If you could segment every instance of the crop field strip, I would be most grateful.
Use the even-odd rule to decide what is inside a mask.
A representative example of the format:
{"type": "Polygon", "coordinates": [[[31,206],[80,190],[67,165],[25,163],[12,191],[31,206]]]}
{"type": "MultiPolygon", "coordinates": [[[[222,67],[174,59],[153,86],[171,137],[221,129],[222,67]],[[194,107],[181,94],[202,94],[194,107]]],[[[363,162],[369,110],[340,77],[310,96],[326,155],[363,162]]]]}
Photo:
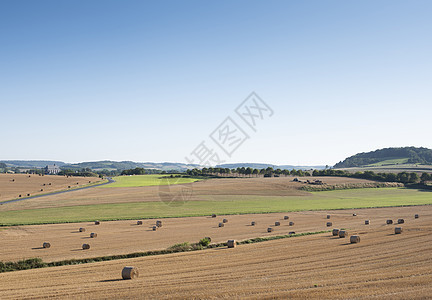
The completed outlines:
{"type": "MultiPolygon", "coordinates": [[[[298,233],[322,231],[332,229],[326,226],[326,215],[330,214],[333,227],[346,228],[352,234],[357,233],[361,234],[376,230],[382,230],[390,226],[385,224],[386,220],[392,217],[410,219],[419,211],[425,218],[432,217],[432,206],[415,206],[407,207],[348,210],[324,211],[309,211],[285,213],[221,216],[212,219],[210,216],[202,217],[161,219],[165,225],[159,230],[155,232],[151,228],[157,220],[143,220],[143,225],[136,225],[136,221],[119,221],[101,222],[100,226],[93,223],[82,223],[18,226],[9,227],[0,231],[0,238],[3,244],[0,254],[3,261],[16,261],[36,257],[42,258],[45,262],[58,261],[67,259],[95,257],[165,249],[174,244],[185,242],[193,243],[206,236],[212,237],[212,242],[217,243],[225,242],[229,239],[244,240],[261,236],[266,237],[270,236],[285,235],[293,231],[298,233]],[[92,247],[89,251],[82,251],[80,246],[84,243],[90,243],[92,247]],[[226,218],[230,221],[224,227],[219,229],[217,224],[226,218]],[[46,241],[51,243],[51,249],[41,249],[42,244],[46,241]],[[98,237],[92,240],[89,236],[91,232],[97,233],[98,237]],[[370,219],[371,225],[364,225],[364,219],[370,219]],[[268,227],[275,228],[271,234],[266,231],[268,227]],[[274,227],[275,221],[279,221],[282,225],[274,227]],[[78,228],[85,228],[86,232],[79,232],[78,228]],[[252,221],[256,221],[256,226],[250,226],[252,221]],[[294,221],[294,226],[289,226],[289,221],[294,221]],[[289,220],[284,220],[285,215],[289,215],[289,220]],[[351,216],[353,212],[357,213],[356,217],[351,216]]],[[[419,219],[415,223],[419,223],[423,220],[419,219]]]]}
{"type": "MultiPolygon", "coordinates": [[[[261,298],[271,294],[273,298],[344,298],[389,297],[397,299],[416,298],[424,298],[432,293],[432,270],[430,266],[432,259],[432,239],[430,239],[432,220],[431,209],[427,207],[416,207],[420,215],[419,219],[405,218],[404,231],[401,235],[393,234],[394,225],[382,225],[370,216],[371,224],[376,226],[368,230],[363,229],[366,225],[361,226],[357,231],[362,237],[362,242],[358,244],[350,244],[348,239],[335,238],[328,233],[240,246],[233,249],[211,249],[203,251],[122,260],[90,264],[39,269],[0,274],[0,281],[8,280],[11,284],[0,287],[0,299],[15,298],[50,297],[74,298],[87,297],[94,299],[111,298],[170,298],[174,296],[178,298],[210,298],[214,297],[261,298]],[[128,281],[121,280],[120,271],[124,265],[132,265],[143,271],[140,278],[128,281]]],[[[382,219],[389,218],[391,213],[394,219],[403,214],[412,214],[411,208],[388,208],[380,211],[382,219]]],[[[356,217],[350,217],[356,223],[365,217],[364,212],[373,210],[361,210],[356,217]]]]}

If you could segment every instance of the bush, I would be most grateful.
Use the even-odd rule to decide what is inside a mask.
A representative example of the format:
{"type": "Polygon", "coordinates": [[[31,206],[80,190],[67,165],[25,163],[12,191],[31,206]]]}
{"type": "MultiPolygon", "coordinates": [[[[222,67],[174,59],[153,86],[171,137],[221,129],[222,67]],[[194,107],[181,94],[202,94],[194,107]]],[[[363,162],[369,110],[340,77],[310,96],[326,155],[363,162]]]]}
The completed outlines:
{"type": "Polygon", "coordinates": [[[199,245],[204,246],[202,247],[206,247],[210,244],[210,240],[208,238],[204,238],[199,241],[199,245]]]}

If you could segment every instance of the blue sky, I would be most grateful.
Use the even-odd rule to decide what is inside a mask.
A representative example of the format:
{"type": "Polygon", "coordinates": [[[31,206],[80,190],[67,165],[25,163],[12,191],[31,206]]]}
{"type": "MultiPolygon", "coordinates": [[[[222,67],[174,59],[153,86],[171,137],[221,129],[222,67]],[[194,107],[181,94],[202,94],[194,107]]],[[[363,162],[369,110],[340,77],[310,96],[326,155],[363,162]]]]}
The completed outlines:
{"type": "Polygon", "coordinates": [[[2,121],[0,159],[50,159],[71,162],[108,159],[117,160],[185,162],[186,158],[203,140],[227,162],[264,162],[278,164],[333,164],[354,153],[394,146],[423,146],[432,148],[432,142],[428,135],[431,125],[432,33],[432,2],[425,1],[118,1],[0,1],[0,98],[2,121]],[[274,110],[274,116],[261,121],[256,132],[248,131],[250,138],[229,157],[224,157],[217,145],[211,143],[209,135],[228,116],[236,117],[234,110],[253,90],[274,110]]]}

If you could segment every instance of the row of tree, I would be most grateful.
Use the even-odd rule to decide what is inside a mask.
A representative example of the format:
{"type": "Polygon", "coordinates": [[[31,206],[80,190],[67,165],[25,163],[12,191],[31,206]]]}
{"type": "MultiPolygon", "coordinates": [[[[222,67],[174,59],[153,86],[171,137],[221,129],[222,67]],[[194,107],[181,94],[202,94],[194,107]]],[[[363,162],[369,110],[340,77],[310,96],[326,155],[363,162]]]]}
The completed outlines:
{"type": "Polygon", "coordinates": [[[257,177],[259,176],[270,177],[277,176],[275,177],[284,176],[311,176],[311,173],[306,171],[301,170],[297,170],[277,169],[275,170],[271,167],[261,169],[240,167],[235,169],[211,167],[209,168],[205,168],[199,169],[195,168],[186,170],[186,174],[192,176],[216,176],[231,177],[229,176],[238,177],[257,177]]]}
{"type": "Polygon", "coordinates": [[[353,173],[348,172],[340,170],[328,169],[326,170],[314,170],[312,174],[314,176],[331,176],[350,177],[364,179],[380,181],[391,182],[397,182],[406,184],[415,183],[420,183],[424,184],[428,181],[432,181],[432,174],[424,172],[420,177],[416,172],[384,173],[376,173],[372,171],[357,172],[353,173]]]}

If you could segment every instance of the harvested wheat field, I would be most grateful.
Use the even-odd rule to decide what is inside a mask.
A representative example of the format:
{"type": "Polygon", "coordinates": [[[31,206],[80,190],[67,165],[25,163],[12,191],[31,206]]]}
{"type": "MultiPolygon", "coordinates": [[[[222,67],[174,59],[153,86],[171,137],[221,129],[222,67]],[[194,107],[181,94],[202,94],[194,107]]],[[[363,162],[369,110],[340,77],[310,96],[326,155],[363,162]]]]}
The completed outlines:
{"type": "MultiPolygon", "coordinates": [[[[29,201],[22,201],[8,204],[8,206],[1,206],[0,211],[18,210],[38,208],[60,207],[71,206],[116,203],[145,202],[160,201],[160,193],[168,191],[174,195],[186,187],[193,190],[193,194],[186,200],[203,200],[209,195],[223,196],[228,195],[286,196],[305,196],[310,195],[310,193],[299,189],[307,184],[292,181],[294,177],[288,176],[289,177],[269,178],[233,178],[211,179],[185,184],[166,186],[121,187],[111,187],[108,185],[101,187],[83,190],[79,190],[66,194],[49,195],[29,201]]],[[[359,179],[339,177],[313,177],[314,180],[318,179],[330,185],[341,184],[351,184],[374,183],[374,181],[359,179]]],[[[307,178],[299,178],[303,181],[307,178]]]]}
{"type": "Polygon", "coordinates": [[[101,179],[97,177],[72,177],[53,175],[47,175],[41,176],[34,174],[0,174],[0,202],[20,198],[48,193],[62,190],[66,190],[70,187],[73,188],[101,181],[101,179]]]}
{"type": "MultiPolygon", "coordinates": [[[[339,226],[347,226],[349,233],[361,235],[361,243],[350,245],[349,240],[334,237],[329,233],[238,246],[232,249],[222,248],[193,252],[79,265],[20,271],[0,274],[0,299],[16,298],[25,299],[46,297],[67,298],[115,299],[138,298],[154,299],[167,298],[321,298],[329,299],[366,298],[373,297],[399,299],[430,298],[432,294],[432,238],[432,216],[430,207],[409,208],[358,210],[356,217],[348,218],[349,211],[329,212],[333,221],[339,226]],[[406,220],[403,233],[395,236],[393,226],[382,225],[386,217],[396,218],[402,215],[406,220]],[[140,277],[133,280],[122,280],[121,273],[124,266],[133,266],[140,270],[140,277]],[[360,225],[366,216],[371,220],[371,226],[360,225]],[[414,219],[414,210],[420,213],[419,219],[414,219]]],[[[324,227],[326,215],[323,211],[319,217],[324,227]]],[[[311,222],[318,216],[305,212],[311,222]]],[[[168,219],[163,225],[169,227],[168,219]]]]}
{"type": "Polygon", "coordinates": [[[432,219],[432,206],[407,207],[322,211],[311,211],[284,213],[218,216],[214,219],[210,216],[204,217],[172,218],[163,219],[163,227],[154,232],[152,228],[156,224],[156,220],[142,220],[144,225],[137,225],[137,220],[103,222],[96,226],[94,222],[20,226],[5,227],[0,230],[0,239],[2,243],[0,255],[2,261],[15,261],[28,258],[39,257],[48,262],[76,258],[84,258],[164,249],[175,244],[185,242],[197,242],[202,238],[208,236],[212,238],[212,242],[225,242],[229,239],[243,240],[252,238],[282,235],[286,235],[293,231],[297,233],[324,231],[334,228],[346,228],[350,234],[362,234],[393,227],[386,225],[386,220],[404,218],[407,223],[402,225],[422,224],[432,219]],[[82,251],[82,243],[90,243],[92,248],[88,251],[82,251]],[[331,214],[332,227],[326,227],[328,214],[331,214]],[[49,242],[52,246],[48,249],[42,248],[42,242],[49,242]],[[218,226],[225,219],[229,220],[221,229],[218,226]],[[96,239],[89,238],[92,232],[98,234],[96,239]],[[363,225],[366,219],[370,220],[371,225],[363,225]],[[273,232],[267,233],[268,226],[274,228],[273,232]],[[419,219],[414,218],[414,214],[421,214],[419,219]],[[289,220],[284,220],[285,215],[289,215],[289,220]],[[256,222],[256,226],[251,226],[252,221],[256,222]],[[280,222],[280,226],[275,226],[275,222],[280,222]],[[294,226],[289,226],[289,222],[294,222],[294,226]],[[85,232],[80,232],[79,228],[84,228],[85,232]],[[354,218],[353,213],[358,214],[354,218]]]}

